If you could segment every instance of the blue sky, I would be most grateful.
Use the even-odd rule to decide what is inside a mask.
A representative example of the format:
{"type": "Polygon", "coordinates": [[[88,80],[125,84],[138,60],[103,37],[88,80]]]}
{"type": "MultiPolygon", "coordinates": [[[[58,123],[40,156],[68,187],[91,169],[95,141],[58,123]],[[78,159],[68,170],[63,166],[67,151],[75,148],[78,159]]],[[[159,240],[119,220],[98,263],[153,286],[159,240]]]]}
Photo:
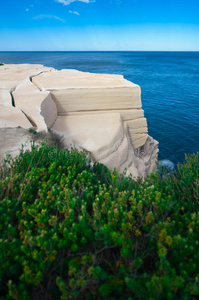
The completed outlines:
{"type": "Polygon", "coordinates": [[[199,51],[199,0],[108,0],[18,0],[2,0],[0,12],[0,51],[124,51],[199,51]]]}

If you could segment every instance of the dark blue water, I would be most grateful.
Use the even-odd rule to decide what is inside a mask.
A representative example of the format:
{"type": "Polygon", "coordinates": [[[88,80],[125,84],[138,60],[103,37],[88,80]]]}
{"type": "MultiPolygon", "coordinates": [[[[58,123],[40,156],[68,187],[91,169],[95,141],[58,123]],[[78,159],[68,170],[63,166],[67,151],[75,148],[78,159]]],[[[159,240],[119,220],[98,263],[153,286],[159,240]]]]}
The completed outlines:
{"type": "Polygon", "coordinates": [[[199,151],[199,52],[17,52],[4,53],[0,52],[0,62],[7,63],[38,63],[58,69],[68,68],[77,69],[83,71],[99,73],[122,74],[127,79],[141,86],[142,94],[142,105],[148,122],[149,134],[159,141],[159,147],[160,151],[159,156],[160,160],[167,159],[171,161],[175,164],[184,160],[184,153],[190,153],[199,151]]]}

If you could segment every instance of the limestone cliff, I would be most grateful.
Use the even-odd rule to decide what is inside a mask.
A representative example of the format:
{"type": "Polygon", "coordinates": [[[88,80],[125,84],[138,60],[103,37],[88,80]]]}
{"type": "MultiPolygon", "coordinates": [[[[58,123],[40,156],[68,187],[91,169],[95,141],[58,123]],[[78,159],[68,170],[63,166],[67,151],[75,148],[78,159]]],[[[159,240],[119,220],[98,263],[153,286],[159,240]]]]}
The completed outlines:
{"type": "MultiPolygon", "coordinates": [[[[133,177],[141,177],[145,178],[149,173],[155,171],[158,151],[158,142],[148,135],[147,123],[141,105],[141,92],[139,86],[128,81],[119,75],[95,74],[77,71],[78,70],[63,70],[59,71],[39,65],[4,65],[0,67],[0,128],[13,128],[19,126],[26,129],[32,126],[36,126],[38,131],[50,131],[59,135],[65,147],[70,147],[71,144],[81,149],[84,148],[90,152],[94,161],[98,161],[110,168],[117,168],[122,172],[126,169],[127,175],[132,174],[133,177]]],[[[6,148],[6,141],[8,137],[4,136],[5,149],[0,151],[2,156],[2,151],[6,152],[9,147],[6,148]]]]}

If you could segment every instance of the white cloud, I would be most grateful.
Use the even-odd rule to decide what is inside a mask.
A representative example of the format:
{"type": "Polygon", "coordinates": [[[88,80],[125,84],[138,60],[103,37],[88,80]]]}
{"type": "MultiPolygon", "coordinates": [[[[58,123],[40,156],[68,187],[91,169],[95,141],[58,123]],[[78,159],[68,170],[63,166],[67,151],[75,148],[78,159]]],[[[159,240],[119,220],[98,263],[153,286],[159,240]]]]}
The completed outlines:
{"type": "Polygon", "coordinates": [[[71,10],[68,12],[76,15],[81,15],[76,11],[71,11],[71,10]]]}
{"type": "Polygon", "coordinates": [[[37,19],[37,20],[41,19],[45,19],[45,18],[58,20],[62,22],[63,24],[65,21],[65,20],[53,15],[52,15],[42,14],[44,15],[39,15],[33,18],[33,19],[37,19]]]}
{"type": "Polygon", "coordinates": [[[76,1],[85,2],[83,3],[88,3],[95,2],[95,0],[55,0],[55,2],[62,3],[64,5],[68,5],[76,1]]]}
{"type": "Polygon", "coordinates": [[[27,12],[30,10],[27,8],[26,11],[27,12]]]}

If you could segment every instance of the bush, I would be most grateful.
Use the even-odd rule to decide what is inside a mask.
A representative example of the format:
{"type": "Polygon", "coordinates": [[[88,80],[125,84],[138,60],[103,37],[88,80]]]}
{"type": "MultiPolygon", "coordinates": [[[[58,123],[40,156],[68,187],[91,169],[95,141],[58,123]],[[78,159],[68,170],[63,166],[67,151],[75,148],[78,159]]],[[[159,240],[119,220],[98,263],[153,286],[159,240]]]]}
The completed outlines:
{"type": "Polygon", "coordinates": [[[109,171],[105,166],[98,164],[91,166],[88,154],[74,149],[70,152],[43,143],[40,147],[33,144],[31,152],[22,153],[14,160],[8,157],[1,172],[0,193],[1,200],[0,211],[0,291],[1,299],[128,299],[198,299],[199,291],[199,153],[186,156],[186,163],[179,165],[177,170],[168,176],[153,174],[143,184],[142,180],[134,181],[129,177],[118,175],[117,171],[109,171]]]}

